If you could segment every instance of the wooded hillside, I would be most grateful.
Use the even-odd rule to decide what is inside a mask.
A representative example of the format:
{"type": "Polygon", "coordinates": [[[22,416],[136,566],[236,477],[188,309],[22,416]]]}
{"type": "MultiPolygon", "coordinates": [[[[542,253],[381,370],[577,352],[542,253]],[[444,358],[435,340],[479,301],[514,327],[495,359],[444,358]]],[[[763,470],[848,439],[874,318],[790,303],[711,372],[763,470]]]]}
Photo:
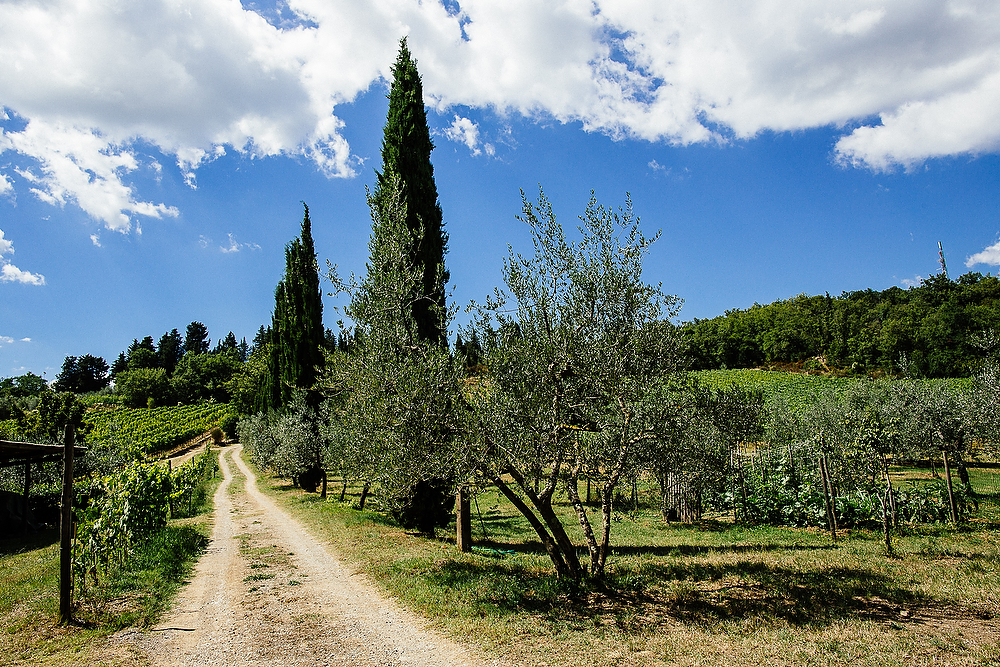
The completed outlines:
{"type": "Polygon", "coordinates": [[[766,305],[755,304],[747,310],[733,309],[718,317],[686,323],[683,328],[696,369],[746,368],[775,363],[804,363],[806,369],[839,368],[859,373],[882,372],[897,373],[907,361],[913,374],[928,377],[965,377],[974,371],[978,363],[998,342],[983,333],[1000,331],[1000,278],[971,271],[954,281],[939,273],[922,281],[920,285],[906,289],[892,287],[880,292],[872,290],[845,292],[838,296],[805,294],[766,305]]]}

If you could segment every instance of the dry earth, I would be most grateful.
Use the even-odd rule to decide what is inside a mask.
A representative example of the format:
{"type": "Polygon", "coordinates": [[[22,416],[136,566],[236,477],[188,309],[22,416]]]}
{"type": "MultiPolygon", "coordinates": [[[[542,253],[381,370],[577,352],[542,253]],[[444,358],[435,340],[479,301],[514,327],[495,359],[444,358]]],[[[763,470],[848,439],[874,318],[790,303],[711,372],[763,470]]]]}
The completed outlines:
{"type": "Polygon", "coordinates": [[[215,495],[214,528],[208,551],[198,563],[193,579],[181,592],[172,612],[150,632],[126,631],[115,637],[120,647],[139,654],[155,665],[225,665],[229,666],[346,665],[361,667],[408,665],[480,667],[487,664],[470,649],[426,628],[421,620],[381,594],[364,576],[350,569],[271,500],[259,492],[253,472],[243,463],[239,444],[219,451],[224,480],[215,495]]]}

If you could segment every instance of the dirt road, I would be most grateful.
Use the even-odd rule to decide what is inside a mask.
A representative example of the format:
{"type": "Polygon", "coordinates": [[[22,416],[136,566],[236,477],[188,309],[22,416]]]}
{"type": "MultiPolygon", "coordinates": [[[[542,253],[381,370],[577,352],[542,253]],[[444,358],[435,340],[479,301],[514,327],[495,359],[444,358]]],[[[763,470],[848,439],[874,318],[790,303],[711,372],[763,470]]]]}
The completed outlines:
{"type": "Polygon", "coordinates": [[[215,496],[214,530],[208,551],[198,563],[192,582],[183,589],[173,610],[151,633],[135,638],[139,651],[155,665],[230,665],[234,666],[349,665],[358,667],[408,665],[479,667],[485,665],[473,652],[436,633],[423,628],[420,619],[381,595],[364,577],[352,571],[271,500],[258,491],[254,475],[240,458],[241,448],[238,444],[219,452],[224,479],[215,496]]]}

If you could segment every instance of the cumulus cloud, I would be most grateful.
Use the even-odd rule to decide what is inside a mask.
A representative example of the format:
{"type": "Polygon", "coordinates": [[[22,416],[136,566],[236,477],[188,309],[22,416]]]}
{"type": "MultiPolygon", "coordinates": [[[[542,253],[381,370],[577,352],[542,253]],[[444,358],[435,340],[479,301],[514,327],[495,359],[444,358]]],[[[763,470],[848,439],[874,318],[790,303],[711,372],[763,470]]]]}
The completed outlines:
{"type": "Polygon", "coordinates": [[[14,250],[12,241],[4,238],[4,234],[3,230],[0,230],[0,257],[6,254],[12,254],[14,250]]]}
{"type": "Polygon", "coordinates": [[[4,263],[0,268],[0,282],[15,282],[32,285],[45,285],[45,277],[39,274],[35,274],[22,270],[10,263],[4,263]]]}
{"type": "Polygon", "coordinates": [[[17,282],[25,284],[38,285],[45,285],[45,278],[39,274],[34,274],[20,269],[8,261],[1,258],[5,255],[14,253],[13,241],[5,238],[3,230],[0,230],[0,282],[17,282]]]}
{"type": "Polygon", "coordinates": [[[94,218],[103,221],[108,228],[116,231],[127,232],[132,227],[129,213],[158,218],[165,216],[177,216],[177,208],[135,200],[132,188],[122,182],[122,176],[138,166],[133,153],[111,144],[106,138],[87,130],[32,119],[23,131],[4,133],[11,149],[36,158],[42,171],[39,175],[30,170],[19,170],[20,174],[33,185],[31,192],[47,203],[63,206],[68,202],[73,202],[94,218]]]}
{"type": "Polygon", "coordinates": [[[12,192],[13,188],[13,184],[9,178],[9,177],[4,174],[0,173],[0,195],[6,194],[12,192]]]}
{"type": "MultiPolygon", "coordinates": [[[[581,124],[586,130],[681,145],[749,139],[764,131],[789,131],[826,126],[844,128],[834,152],[842,164],[879,170],[914,166],[929,158],[1000,150],[1000,6],[992,0],[843,0],[839,2],[688,0],[563,0],[559,2],[468,0],[447,3],[409,0],[288,0],[286,10],[264,16],[229,0],[127,2],[52,0],[0,4],[0,102],[21,124],[0,134],[0,149],[32,158],[38,167],[26,168],[32,193],[55,205],[76,204],[111,229],[124,231],[141,217],[176,215],[169,205],[142,200],[127,180],[138,165],[136,143],[145,142],[173,157],[192,188],[199,166],[232,149],[252,156],[301,155],[330,177],[352,177],[361,161],[352,155],[335,109],[389,76],[399,37],[406,35],[419,62],[429,103],[443,113],[456,106],[581,124]]],[[[472,121],[457,116],[445,135],[475,150],[490,152],[472,121]]]]}
{"type": "Polygon", "coordinates": [[[319,69],[354,70],[349,60],[319,62],[322,37],[337,39],[336,30],[277,30],[257,14],[227,0],[206,0],[196,3],[155,2],[134,4],[56,0],[44,3],[1,3],[0,15],[0,103],[26,123],[25,128],[0,134],[0,148],[31,157],[39,164],[32,192],[48,203],[63,205],[71,200],[110,229],[127,231],[130,217],[176,215],[176,209],[137,198],[126,177],[137,166],[134,142],[145,141],[174,157],[191,185],[197,166],[223,153],[226,145],[259,157],[291,152],[309,156],[326,174],[344,176],[353,174],[348,145],[338,133],[343,124],[332,114],[335,102],[347,100],[379,76],[379,69],[363,73],[364,81],[352,86],[314,85],[319,69]]]}
{"type": "Polygon", "coordinates": [[[1000,266],[1000,240],[993,245],[986,248],[982,251],[972,255],[965,260],[966,267],[970,268],[977,264],[983,264],[995,266],[1000,266]]]}

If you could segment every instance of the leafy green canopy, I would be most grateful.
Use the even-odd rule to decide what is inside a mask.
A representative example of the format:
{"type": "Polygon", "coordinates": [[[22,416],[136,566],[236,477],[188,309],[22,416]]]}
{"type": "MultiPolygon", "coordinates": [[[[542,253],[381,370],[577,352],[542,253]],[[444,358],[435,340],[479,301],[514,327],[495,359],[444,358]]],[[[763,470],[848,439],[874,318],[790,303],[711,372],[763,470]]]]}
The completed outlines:
{"type": "Polygon", "coordinates": [[[447,235],[444,230],[430,155],[434,147],[430,137],[423,100],[421,78],[403,37],[393,71],[393,81],[389,96],[389,106],[382,147],[383,164],[374,197],[392,196],[392,179],[398,178],[402,186],[406,212],[405,224],[412,234],[413,239],[408,250],[410,260],[422,273],[420,287],[414,291],[409,300],[420,339],[445,345],[447,328],[441,313],[445,306],[445,288],[449,275],[444,266],[444,256],[447,250],[447,235]]]}

